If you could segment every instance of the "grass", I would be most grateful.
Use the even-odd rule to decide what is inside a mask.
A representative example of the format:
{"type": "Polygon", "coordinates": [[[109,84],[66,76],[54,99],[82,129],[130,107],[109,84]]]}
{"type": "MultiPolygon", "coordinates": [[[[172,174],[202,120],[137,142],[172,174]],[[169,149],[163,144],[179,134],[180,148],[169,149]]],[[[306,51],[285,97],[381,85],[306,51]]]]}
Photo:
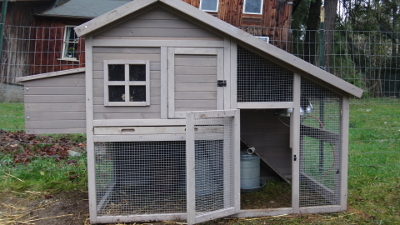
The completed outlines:
{"type": "MultiPolygon", "coordinates": [[[[396,99],[367,99],[365,100],[351,100],[350,121],[349,166],[348,201],[348,208],[347,212],[309,215],[287,215],[276,217],[237,219],[222,219],[211,222],[211,224],[400,224],[400,101],[396,99]]],[[[87,187],[85,157],[76,158],[76,163],[68,163],[67,159],[56,163],[54,158],[37,158],[27,164],[15,164],[11,155],[0,155],[0,191],[11,190],[24,190],[57,192],[76,189],[86,191],[87,187]],[[77,173],[76,178],[69,178],[77,173]]],[[[0,103],[0,126],[9,129],[23,129],[23,104],[8,104],[0,103]],[[5,121],[3,116],[11,116],[5,121]]],[[[277,193],[286,187],[279,183],[267,182],[269,188],[265,188],[265,193],[259,193],[255,196],[251,197],[243,195],[242,208],[257,208],[256,204],[264,202],[275,202],[275,199],[281,199],[277,193]]],[[[81,135],[59,136],[52,135],[54,142],[62,140],[73,139],[73,143],[82,141],[85,137],[81,135]]]]}
{"type": "Polygon", "coordinates": [[[24,104],[22,103],[0,103],[0,129],[11,131],[23,130],[25,129],[24,118],[24,104]]]}
{"type": "Polygon", "coordinates": [[[85,156],[67,159],[56,162],[55,158],[47,158],[39,157],[26,164],[18,163],[14,163],[14,159],[9,154],[0,158],[0,175],[2,175],[2,181],[0,184],[0,190],[5,192],[14,191],[22,192],[26,190],[53,193],[57,193],[62,191],[87,190],[87,183],[86,158],[85,156]]]}

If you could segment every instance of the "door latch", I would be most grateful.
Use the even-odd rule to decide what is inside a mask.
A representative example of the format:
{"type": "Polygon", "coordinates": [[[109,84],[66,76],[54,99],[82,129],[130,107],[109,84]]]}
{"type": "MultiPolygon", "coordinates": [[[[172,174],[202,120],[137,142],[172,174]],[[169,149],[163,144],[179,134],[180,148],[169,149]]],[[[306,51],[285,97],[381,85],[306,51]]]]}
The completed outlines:
{"type": "Polygon", "coordinates": [[[220,87],[226,87],[227,83],[226,80],[218,80],[217,82],[217,86],[220,87]]]}

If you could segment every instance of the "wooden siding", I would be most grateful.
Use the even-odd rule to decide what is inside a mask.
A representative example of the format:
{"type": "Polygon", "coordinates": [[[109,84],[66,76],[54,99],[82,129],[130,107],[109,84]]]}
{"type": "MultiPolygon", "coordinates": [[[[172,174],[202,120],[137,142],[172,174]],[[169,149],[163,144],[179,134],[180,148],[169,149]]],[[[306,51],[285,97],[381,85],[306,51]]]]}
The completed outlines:
{"type": "MultiPolygon", "coordinates": [[[[244,27],[241,29],[258,36],[270,36],[270,43],[285,50],[289,51],[287,43],[288,39],[289,41],[292,6],[292,0],[264,0],[263,5],[263,15],[251,14],[244,14],[243,11],[244,0],[219,0],[219,12],[209,12],[209,14],[213,15],[230,24],[237,27],[244,27]]],[[[183,0],[183,1],[192,5],[197,8],[199,8],[200,0],[183,0]]]]}
{"type": "Polygon", "coordinates": [[[83,73],[74,74],[27,81],[24,84],[25,120],[27,134],[28,133],[41,134],[45,133],[50,134],[81,133],[86,133],[86,121],[85,92],[85,74],[83,73]]]}
{"type": "Polygon", "coordinates": [[[181,55],[177,54],[175,57],[175,111],[190,111],[213,110],[217,109],[217,55],[181,55]]]}
{"type": "Polygon", "coordinates": [[[161,119],[161,48],[113,48],[93,47],[93,102],[94,120],[115,119],[161,119]],[[126,106],[121,107],[111,106],[104,106],[104,60],[150,60],[150,106],[126,106]]]}
{"type": "Polygon", "coordinates": [[[58,19],[40,18],[36,19],[36,25],[38,28],[32,30],[30,34],[30,39],[32,40],[30,52],[32,52],[30,59],[30,74],[37,74],[64,70],[82,67],[84,66],[85,56],[84,50],[85,50],[84,40],[83,36],[78,39],[77,52],[77,61],[61,60],[64,46],[64,34],[66,25],[79,25],[87,21],[85,20],[64,19],[56,18],[58,19]]]}
{"type": "MultiPolygon", "coordinates": [[[[181,39],[195,39],[202,40],[200,39],[213,40],[221,40],[223,38],[182,18],[162,8],[156,8],[146,13],[133,18],[125,22],[107,30],[95,36],[94,39],[99,39],[103,38],[110,39],[117,38],[117,39],[153,38],[172,39],[170,38],[181,39]]],[[[179,46],[179,42],[177,42],[177,46],[179,46]]]]}
{"type": "MultiPolygon", "coordinates": [[[[35,26],[35,21],[32,12],[37,8],[49,6],[49,3],[45,2],[10,2],[9,0],[8,4],[6,17],[4,31],[3,47],[2,51],[0,74],[0,82],[15,83],[15,78],[20,76],[27,75],[29,68],[29,55],[24,53],[28,52],[30,45],[28,41],[30,37],[28,26],[35,26]]],[[[0,8],[2,8],[2,4],[0,4],[0,8]]]]}
{"type": "MultiPolygon", "coordinates": [[[[274,110],[261,109],[257,110],[245,110],[241,109],[241,138],[251,146],[255,147],[257,152],[271,165],[282,174],[286,177],[291,177],[291,162],[292,164],[291,150],[289,146],[290,142],[290,128],[282,123],[274,114],[274,110]]],[[[281,118],[285,123],[289,124],[290,122],[289,118],[281,118]]]]}

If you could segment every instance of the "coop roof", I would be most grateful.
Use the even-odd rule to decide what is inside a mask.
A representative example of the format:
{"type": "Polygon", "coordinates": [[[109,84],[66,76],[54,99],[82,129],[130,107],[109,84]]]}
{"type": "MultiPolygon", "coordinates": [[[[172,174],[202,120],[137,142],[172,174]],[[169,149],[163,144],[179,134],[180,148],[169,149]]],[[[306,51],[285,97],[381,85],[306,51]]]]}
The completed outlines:
{"type": "Polygon", "coordinates": [[[50,9],[38,14],[42,16],[60,17],[77,18],[81,18],[92,19],[123,5],[133,0],[57,0],[52,8],[50,9]]]}
{"type": "Polygon", "coordinates": [[[128,3],[81,25],[74,29],[79,36],[88,35],[105,27],[109,27],[113,24],[123,20],[126,17],[145,8],[154,4],[160,4],[163,6],[169,7],[186,17],[190,17],[199,21],[206,26],[211,27],[229,36],[237,41],[246,45],[252,48],[260,54],[267,57],[272,61],[303,76],[309,78],[318,83],[330,86],[339,91],[353,95],[357,97],[362,97],[363,90],[347,82],[342,79],[311,64],[287,52],[261,40],[244,31],[233,26],[180,0],[141,0],[128,3]]]}

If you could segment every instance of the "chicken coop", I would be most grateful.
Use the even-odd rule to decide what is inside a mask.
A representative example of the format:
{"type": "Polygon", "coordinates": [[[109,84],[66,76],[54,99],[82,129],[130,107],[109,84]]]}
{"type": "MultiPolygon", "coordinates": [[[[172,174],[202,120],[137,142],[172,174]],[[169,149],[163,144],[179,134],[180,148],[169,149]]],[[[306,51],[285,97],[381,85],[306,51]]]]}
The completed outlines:
{"type": "Polygon", "coordinates": [[[185,221],[192,224],[229,216],[238,217],[250,217],[271,216],[283,214],[336,212],[346,210],[347,200],[347,166],[349,107],[349,96],[361,97],[363,91],[339,78],[179,0],[145,0],[130,2],[121,7],[74,28],[78,35],[86,37],[85,68],[42,74],[19,78],[24,85],[26,122],[27,133],[66,133],[87,132],[90,221],[94,223],[168,221],[185,221]],[[276,176],[289,187],[284,194],[289,202],[275,206],[261,203],[257,208],[245,208],[242,203],[247,196],[241,192],[240,151],[252,147],[261,161],[260,179],[276,176]]]}

